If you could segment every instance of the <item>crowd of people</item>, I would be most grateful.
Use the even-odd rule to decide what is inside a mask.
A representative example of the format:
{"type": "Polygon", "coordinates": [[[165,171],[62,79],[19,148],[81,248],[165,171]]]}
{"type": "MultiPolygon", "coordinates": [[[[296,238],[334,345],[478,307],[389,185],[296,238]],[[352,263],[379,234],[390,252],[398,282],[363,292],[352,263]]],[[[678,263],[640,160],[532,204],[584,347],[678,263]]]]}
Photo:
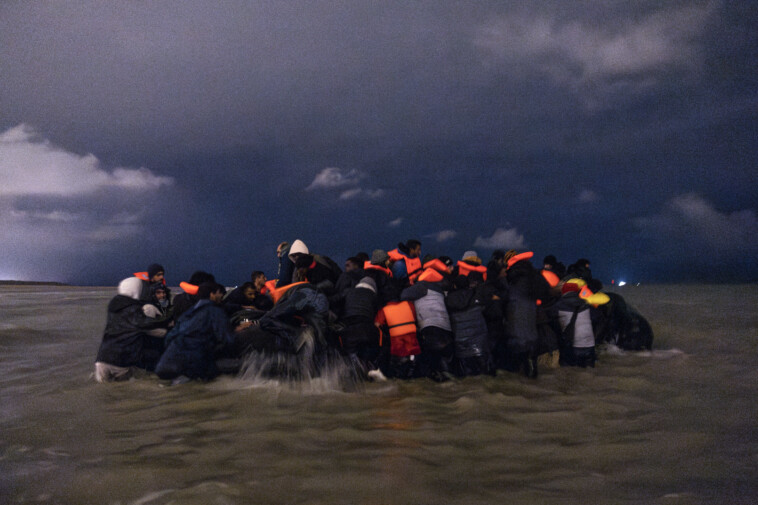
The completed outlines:
{"type": "Polygon", "coordinates": [[[305,355],[317,369],[320,357],[338,354],[359,377],[373,380],[427,378],[440,381],[472,375],[495,374],[498,369],[537,378],[539,366],[595,366],[597,344],[607,340],[629,349],[651,348],[653,334],[644,318],[627,306],[618,294],[602,292],[602,283],[592,277],[589,260],[581,259],[566,267],[549,254],[538,268],[533,265],[533,252],[495,250],[486,262],[474,251],[466,251],[458,261],[446,256],[421,255],[421,242],[412,238],[390,251],[379,249],[349,257],[342,267],[327,256],[313,253],[302,240],[280,243],[276,251],[279,263],[277,278],[269,281],[261,270],[252,272],[250,281],[228,291],[208,272],[198,271],[180,285],[182,292],[174,296],[166,284],[164,267],[156,264],[119,282],[118,293],[109,303],[107,323],[95,363],[95,379],[99,382],[127,379],[135,367],[154,372],[162,379],[178,382],[194,379],[208,380],[223,372],[236,372],[251,353],[305,355]]]}

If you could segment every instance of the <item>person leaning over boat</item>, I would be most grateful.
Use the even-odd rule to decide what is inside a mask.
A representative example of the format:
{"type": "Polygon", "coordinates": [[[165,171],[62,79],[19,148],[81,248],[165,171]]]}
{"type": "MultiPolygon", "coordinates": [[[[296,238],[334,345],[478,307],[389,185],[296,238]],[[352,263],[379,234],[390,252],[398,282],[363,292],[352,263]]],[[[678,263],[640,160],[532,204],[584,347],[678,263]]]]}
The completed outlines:
{"type": "MultiPolygon", "coordinates": [[[[220,305],[226,290],[222,285],[213,282],[205,282],[198,287],[198,302],[178,319],[174,327],[165,337],[166,349],[155,369],[157,375],[162,379],[173,379],[184,376],[190,379],[211,379],[218,374],[214,358],[217,350],[233,344],[233,334],[226,314],[220,305]]],[[[239,331],[249,326],[251,322],[243,322],[234,331],[239,331]]]]}
{"type": "Polygon", "coordinates": [[[151,338],[146,334],[152,330],[164,327],[166,323],[159,319],[148,317],[143,310],[144,302],[140,299],[143,281],[136,277],[130,277],[119,282],[117,295],[109,302],[107,321],[102,340],[97,354],[95,366],[95,381],[100,382],[126,380],[132,375],[132,367],[152,370],[160,355],[149,352],[146,348],[146,342],[151,338]]]}

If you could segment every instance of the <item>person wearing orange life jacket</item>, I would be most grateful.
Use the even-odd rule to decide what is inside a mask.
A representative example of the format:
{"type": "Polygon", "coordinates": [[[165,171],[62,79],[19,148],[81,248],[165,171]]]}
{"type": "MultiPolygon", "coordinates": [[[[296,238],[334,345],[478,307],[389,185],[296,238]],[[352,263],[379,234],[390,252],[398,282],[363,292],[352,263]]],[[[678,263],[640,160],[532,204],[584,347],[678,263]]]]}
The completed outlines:
{"type": "Polygon", "coordinates": [[[402,291],[401,296],[402,300],[412,301],[417,315],[417,324],[419,331],[419,340],[422,350],[419,373],[440,382],[446,380],[452,371],[453,349],[453,334],[450,320],[445,303],[445,292],[450,288],[450,283],[447,277],[447,267],[443,262],[437,259],[432,259],[424,263],[424,269],[416,282],[402,291]]]}
{"type": "Polygon", "coordinates": [[[594,367],[596,358],[595,347],[595,338],[590,313],[590,304],[586,301],[591,295],[582,279],[573,278],[566,281],[561,288],[562,296],[557,305],[561,328],[563,332],[560,359],[561,366],[594,367]]]}
{"type": "Polygon", "coordinates": [[[408,239],[405,244],[399,243],[397,248],[387,252],[393,262],[392,271],[396,283],[401,287],[411,284],[420,273],[422,268],[422,263],[420,255],[421,249],[421,242],[415,239],[408,239]]]}
{"type": "Polygon", "coordinates": [[[183,292],[174,297],[173,302],[173,310],[172,317],[175,322],[185,311],[190,309],[199,300],[197,296],[199,284],[210,282],[215,283],[215,277],[211,274],[201,270],[193,272],[188,282],[180,282],[183,292]]]}
{"type": "Polygon", "coordinates": [[[527,376],[533,378],[537,377],[537,356],[539,340],[539,334],[537,324],[537,299],[548,299],[550,295],[550,286],[530,262],[532,251],[508,256],[507,264],[508,298],[506,306],[506,338],[505,355],[498,358],[504,369],[514,372],[522,371],[527,376]]]}
{"type": "Polygon", "coordinates": [[[416,316],[413,304],[408,301],[395,301],[387,304],[377,312],[374,323],[380,330],[380,343],[385,349],[389,348],[389,357],[385,355],[380,364],[380,369],[386,377],[395,377],[405,379],[418,377],[417,357],[421,354],[421,349],[417,337],[416,316]]]}
{"type": "Polygon", "coordinates": [[[453,277],[457,277],[457,275],[462,275],[467,276],[472,272],[478,272],[486,282],[487,276],[487,267],[482,265],[482,260],[478,256],[476,252],[472,250],[464,252],[462,259],[456,263],[456,268],[453,273],[453,277]]]}
{"type": "Polygon", "coordinates": [[[372,252],[371,260],[365,262],[363,266],[364,274],[372,278],[376,284],[379,306],[383,306],[390,302],[399,300],[400,291],[393,280],[393,274],[390,268],[391,260],[387,252],[381,249],[377,249],[372,252]]]}
{"type": "MultiPolygon", "coordinates": [[[[140,299],[147,302],[150,302],[154,289],[158,285],[166,286],[165,275],[165,270],[162,265],[155,263],[148,266],[147,270],[143,272],[135,272],[133,275],[143,281],[140,295],[140,299]]],[[[167,295],[170,300],[170,290],[167,290],[167,295]]]]}

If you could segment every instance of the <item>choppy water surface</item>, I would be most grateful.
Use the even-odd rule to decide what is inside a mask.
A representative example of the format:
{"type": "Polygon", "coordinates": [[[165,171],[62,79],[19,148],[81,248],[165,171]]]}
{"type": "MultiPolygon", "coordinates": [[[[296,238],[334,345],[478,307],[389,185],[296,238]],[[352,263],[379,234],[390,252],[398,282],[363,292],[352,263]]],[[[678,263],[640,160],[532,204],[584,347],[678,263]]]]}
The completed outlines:
{"type": "Polygon", "coordinates": [[[125,383],[101,385],[89,378],[113,288],[0,287],[0,503],[134,504],[356,504],[635,503],[686,504],[758,502],[758,435],[756,431],[758,387],[758,290],[756,286],[699,286],[633,286],[619,291],[649,319],[657,336],[653,353],[602,352],[595,370],[566,369],[546,370],[534,381],[505,373],[438,384],[425,380],[347,386],[330,377],[302,384],[224,377],[213,382],[166,387],[150,374],[125,383]]]}

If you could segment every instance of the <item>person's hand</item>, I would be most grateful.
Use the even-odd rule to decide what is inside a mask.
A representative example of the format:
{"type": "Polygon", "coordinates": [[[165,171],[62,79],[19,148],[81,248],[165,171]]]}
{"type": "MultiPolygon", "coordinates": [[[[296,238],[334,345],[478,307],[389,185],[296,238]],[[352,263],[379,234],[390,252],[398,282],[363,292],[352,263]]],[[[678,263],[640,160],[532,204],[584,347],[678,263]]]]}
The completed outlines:
{"type": "Polygon", "coordinates": [[[239,332],[243,330],[252,326],[253,326],[253,321],[244,321],[237,325],[237,326],[234,331],[239,332]]]}

